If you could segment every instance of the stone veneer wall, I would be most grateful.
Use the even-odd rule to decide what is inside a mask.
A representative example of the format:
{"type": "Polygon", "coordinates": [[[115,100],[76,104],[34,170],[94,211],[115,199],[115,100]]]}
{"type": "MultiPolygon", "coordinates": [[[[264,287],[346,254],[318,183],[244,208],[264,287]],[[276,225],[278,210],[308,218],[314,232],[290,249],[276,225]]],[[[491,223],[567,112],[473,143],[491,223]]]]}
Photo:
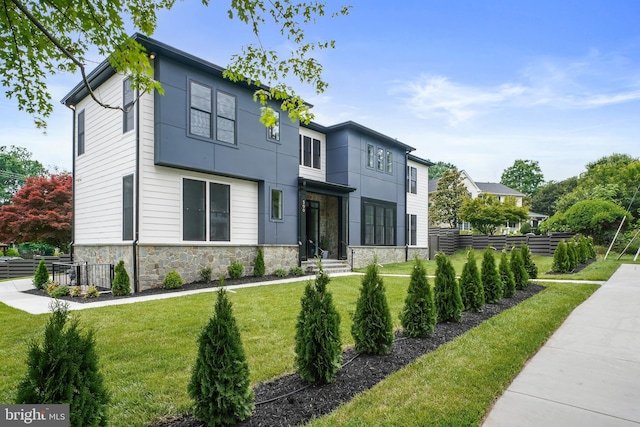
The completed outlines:
{"type": "Polygon", "coordinates": [[[427,247],[409,247],[408,252],[408,260],[410,261],[414,260],[415,255],[417,254],[420,259],[424,260],[428,260],[429,258],[429,248],[427,247]]]}
{"type": "Polygon", "coordinates": [[[348,260],[352,267],[353,268],[364,268],[372,262],[377,255],[378,263],[385,264],[404,262],[407,260],[407,253],[405,247],[387,246],[349,246],[348,255],[348,260]]]}
{"type": "MultiPolygon", "coordinates": [[[[122,259],[125,264],[125,268],[131,279],[133,279],[133,248],[131,243],[126,244],[102,245],[81,245],[75,244],[73,247],[73,263],[87,262],[89,264],[113,264],[114,266],[122,259]]],[[[133,288],[133,280],[131,282],[133,288]]]]}

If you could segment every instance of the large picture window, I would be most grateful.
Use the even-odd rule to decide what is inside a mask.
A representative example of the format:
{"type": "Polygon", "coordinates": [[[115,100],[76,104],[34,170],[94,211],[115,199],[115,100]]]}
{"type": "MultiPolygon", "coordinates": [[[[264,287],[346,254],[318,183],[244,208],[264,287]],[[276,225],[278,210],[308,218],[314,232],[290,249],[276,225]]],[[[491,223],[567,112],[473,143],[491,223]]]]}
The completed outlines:
{"type": "Polygon", "coordinates": [[[194,135],[206,138],[212,138],[212,90],[211,88],[196,82],[190,82],[190,121],[189,132],[194,135]]]}
{"type": "Polygon", "coordinates": [[[392,203],[363,198],[362,203],[362,240],[365,245],[394,246],[396,243],[396,204],[392,203]]]}
{"type": "Polygon", "coordinates": [[[236,140],[236,99],[234,96],[218,91],[217,94],[217,118],[216,125],[217,123],[216,139],[228,143],[235,144],[236,140]]]}
{"type": "Polygon", "coordinates": [[[131,84],[131,80],[128,78],[123,81],[123,133],[127,132],[134,129],[134,91],[131,84]]]}
{"type": "Polygon", "coordinates": [[[183,179],[183,241],[206,241],[208,236],[208,241],[230,241],[230,185],[209,182],[208,188],[206,181],[183,179]]]}
{"type": "Polygon", "coordinates": [[[84,154],[85,150],[85,110],[79,112],[77,118],[77,156],[84,154]]]}
{"type": "Polygon", "coordinates": [[[134,198],[133,179],[133,175],[128,175],[123,178],[123,240],[133,240],[133,227],[134,219],[133,210],[134,198]]]}

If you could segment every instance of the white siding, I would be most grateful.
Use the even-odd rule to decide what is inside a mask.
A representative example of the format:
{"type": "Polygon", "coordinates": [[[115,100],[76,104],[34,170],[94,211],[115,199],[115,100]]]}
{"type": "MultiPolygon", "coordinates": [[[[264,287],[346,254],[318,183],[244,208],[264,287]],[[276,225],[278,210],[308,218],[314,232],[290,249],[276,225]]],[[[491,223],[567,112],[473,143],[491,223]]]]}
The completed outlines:
{"type": "Polygon", "coordinates": [[[321,168],[319,169],[302,165],[299,166],[299,176],[305,178],[322,182],[326,182],[326,137],[324,134],[308,129],[300,127],[299,131],[300,135],[307,136],[320,141],[321,149],[320,155],[321,159],[321,168]]]}
{"type": "Polygon", "coordinates": [[[416,247],[428,247],[428,229],[429,225],[428,210],[428,167],[419,163],[408,160],[408,166],[417,168],[417,194],[407,192],[407,214],[416,215],[417,219],[416,247]]]}
{"type": "MultiPolygon", "coordinates": [[[[76,114],[85,110],[85,153],[76,157],[75,172],[75,209],[74,213],[75,229],[75,244],[101,244],[122,242],[122,177],[135,172],[135,129],[123,135],[123,113],[119,110],[105,109],[88,97],[76,105],[76,114]]],[[[115,75],[96,90],[97,97],[106,104],[122,106],[124,75],[115,75]]]]}

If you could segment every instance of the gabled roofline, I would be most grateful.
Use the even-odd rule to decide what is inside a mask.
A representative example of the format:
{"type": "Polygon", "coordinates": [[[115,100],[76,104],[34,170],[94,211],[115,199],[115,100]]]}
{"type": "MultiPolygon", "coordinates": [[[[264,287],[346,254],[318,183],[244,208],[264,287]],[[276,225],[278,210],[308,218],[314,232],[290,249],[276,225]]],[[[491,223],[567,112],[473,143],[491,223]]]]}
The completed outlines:
{"type": "Polygon", "coordinates": [[[426,159],[421,158],[416,156],[412,154],[408,154],[408,160],[421,164],[428,167],[436,165],[432,162],[426,159]]]}
{"type": "Polygon", "coordinates": [[[354,130],[376,139],[381,140],[390,144],[398,146],[404,149],[407,153],[415,150],[415,148],[374,130],[353,121],[349,121],[329,126],[324,126],[314,122],[310,122],[309,124],[305,124],[301,123],[300,126],[319,132],[326,134],[343,130],[354,130]]]}

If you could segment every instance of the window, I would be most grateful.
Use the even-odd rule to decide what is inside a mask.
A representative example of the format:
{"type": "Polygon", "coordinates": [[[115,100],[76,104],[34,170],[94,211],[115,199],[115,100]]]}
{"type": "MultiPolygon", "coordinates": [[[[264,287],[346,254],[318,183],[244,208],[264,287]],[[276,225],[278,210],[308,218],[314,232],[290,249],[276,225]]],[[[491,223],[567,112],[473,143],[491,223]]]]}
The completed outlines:
{"type": "Polygon", "coordinates": [[[321,169],[321,141],[317,139],[306,136],[300,135],[300,160],[299,164],[317,169],[321,169]]]}
{"type": "Polygon", "coordinates": [[[407,169],[407,190],[408,192],[413,194],[417,194],[417,169],[414,167],[408,166],[407,169]]]}
{"type": "Polygon", "coordinates": [[[320,163],[321,155],[321,144],[320,140],[316,139],[313,139],[313,167],[316,169],[321,169],[321,161],[320,163]]]}
{"type": "Polygon", "coordinates": [[[85,150],[85,110],[79,112],[77,118],[78,123],[77,124],[77,156],[84,154],[85,150]]]}
{"type": "Polygon", "coordinates": [[[131,85],[131,80],[128,78],[123,81],[123,133],[127,132],[134,129],[134,91],[131,85]]]}
{"type": "Polygon", "coordinates": [[[374,164],[375,150],[374,146],[370,144],[367,144],[367,167],[372,168],[374,167],[374,164]]]}
{"type": "Polygon", "coordinates": [[[365,245],[383,245],[392,246],[396,244],[396,204],[368,199],[363,199],[362,204],[362,225],[362,240],[365,245]]]}
{"type": "Polygon", "coordinates": [[[393,173],[393,154],[391,151],[387,151],[386,154],[386,173],[390,173],[389,174],[393,173]]]}
{"type": "Polygon", "coordinates": [[[281,190],[271,189],[271,220],[283,220],[283,193],[281,190]]]}
{"type": "Polygon", "coordinates": [[[275,112],[276,117],[276,121],[274,125],[267,128],[267,135],[268,139],[279,141],[280,139],[279,122],[280,118],[280,114],[279,112],[275,112]]]}
{"type": "Polygon", "coordinates": [[[414,246],[417,244],[417,215],[406,214],[407,239],[407,244],[414,246]]]}
{"type": "Polygon", "coordinates": [[[206,138],[212,138],[212,89],[196,82],[190,82],[190,123],[189,132],[194,135],[206,138]]]}
{"type": "Polygon", "coordinates": [[[384,169],[384,149],[380,148],[378,148],[377,151],[377,170],[379,171],[383,171],[384,169]]]}
{"type": "Polygon", "coordinates": [[[311,166],[311,138],[307,136],[301,136],[301,149],[302,153],[301,160],[301,164],[305,166],[311,166]]]}
{"type": "Polygon", "coordinates": [[[217,92],[217,128],[216,139],[228,143],[235,144],[236,140],[236,99],[234,96],[218,91],[217,92]]]}
{"type": "Polygon", "coordinates": [[[190,241],[206,241],[208,236],[208,241],[230,241],[230,186],[225,184],[209,183],[208,189],[205,181],[183,179],[183,240],[190,241]]]}
{"type": "Polygon", "coordinates": [[[123,240],[133,240],[133,221],[134,217],[133,212],[134,191],[133,190],[133,175],[130,175],[123,177],[123,240]]]}

